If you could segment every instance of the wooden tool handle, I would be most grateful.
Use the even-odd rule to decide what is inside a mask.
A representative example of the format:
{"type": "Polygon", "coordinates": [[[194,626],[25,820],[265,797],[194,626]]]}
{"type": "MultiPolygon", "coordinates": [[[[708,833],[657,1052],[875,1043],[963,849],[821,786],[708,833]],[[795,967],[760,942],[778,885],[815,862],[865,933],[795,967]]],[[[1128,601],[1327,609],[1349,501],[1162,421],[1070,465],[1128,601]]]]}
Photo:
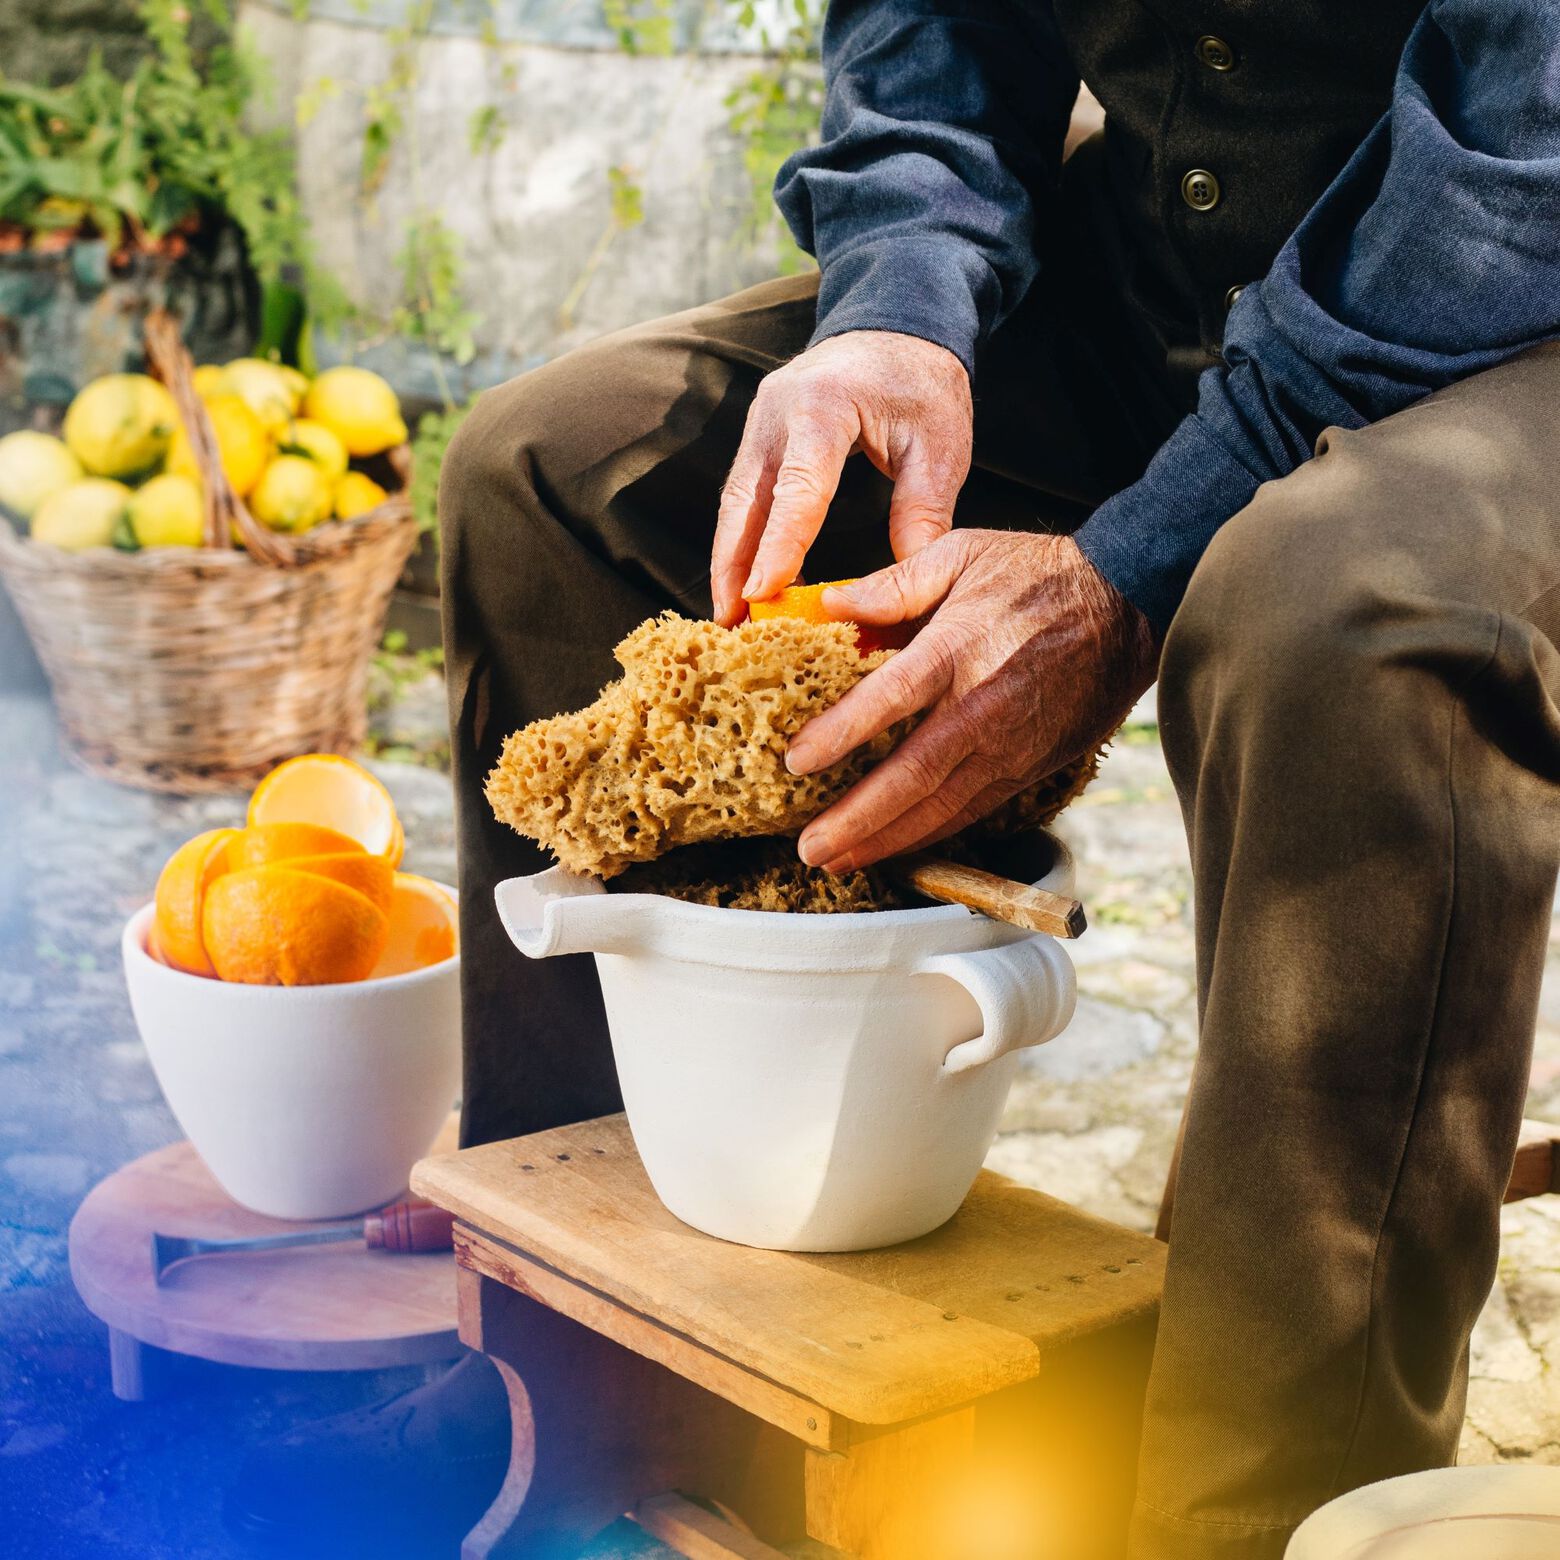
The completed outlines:
{"type": "Polygon", "coordinates": [[[882,862],[883,871],[927,897],[945,903],[959,904],[997,920],[1064,939],[1077,938],[1088,926],[1082,904],[1075,899],[935,856],[917,856],[882,862]]]}
{"type": "Polygon", "coordinates": [[[364,1220],[364,1238],[367,1246],[393,1253],[410,1253],[448,1250],[452,1248],[454,1215],[448,1211],[425,1201],[409,1200],[389,1205],[364,1220]]]}

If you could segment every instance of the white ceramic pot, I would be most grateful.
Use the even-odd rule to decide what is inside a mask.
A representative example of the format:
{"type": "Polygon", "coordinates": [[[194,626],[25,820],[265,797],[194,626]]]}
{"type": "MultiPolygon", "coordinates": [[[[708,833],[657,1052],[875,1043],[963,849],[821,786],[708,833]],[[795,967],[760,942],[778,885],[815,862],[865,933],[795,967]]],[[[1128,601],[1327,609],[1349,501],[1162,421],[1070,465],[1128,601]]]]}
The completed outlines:
{"type": "MultiPolygon", "coordinates": [[[[831,916],[717,909],[647,894],[608,893],[600,882],[557,869],[498,885],[498,910],[511,939],[530,958],[588,951],[595,953],[629,1125],[652,1184],[672,1213],[709,1234],[755,1246],[804,1252],[862,1249],[908,1240],[943,1224],[962,1202],[992,1142],[1020,1049],[1055,1037],[1073,1015],[1076,981],[1061,945],[953,906],[831,916]]],[[[1040,884],[1059,892],[1071,891],[1074,864],[1063,846],[1050,836],[1036,842],[1050,860],[1040,884]]]]}
{"type": "Polygon", "coordinates": [[[411,1165],[427,1152],[458,1095],[460,1076],[459,957],[399,976],[341,984],[291,988],[229,983],[186,974],[154,961],[145,948],[153,911],[149,905],[130,918],[121,945],[132,1008],[159,1084],[179,1124],[225,1192],[249,1209],[283,1219],[314,1220],[345,1216],[381,1205],[405,1191],[411,1165]]]}

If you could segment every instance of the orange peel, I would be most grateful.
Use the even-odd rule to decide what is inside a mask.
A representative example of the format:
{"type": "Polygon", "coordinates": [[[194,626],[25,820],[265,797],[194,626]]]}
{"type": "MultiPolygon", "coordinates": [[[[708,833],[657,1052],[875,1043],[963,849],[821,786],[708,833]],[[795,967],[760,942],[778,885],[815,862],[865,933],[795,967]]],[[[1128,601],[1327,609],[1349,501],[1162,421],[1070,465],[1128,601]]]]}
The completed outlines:
{"type": "Polygon", "coordinates": [[[216,973],[203,938],[203,915],[205,898],[226,867],[225,849],[238,832],[230,828],[208,830],[192,838],[172,854],[158,878],[154,898],[155,956],[171,967],[188,973],[210,977],[216,973]]]}
{"type": "Polygon", "coordinates": [[[388,918],[366,895],[334,878],[288,865],[270,864],[228,873],[217,879],[206,893],[203,917],[204,942],[216,972],[222,980],[251,984],[295,986],[351,982],[367,978],[383,954],[388,938],[388,918]]]}
{"type": "Polygon", "coordinates": [[[404,834],[389,792],[374,775],[348,758],[337,754],[315,753],[284,761],[259,782],[250,799],[247,822],[251,827],[283,823],[306,823],[328,828],[355,840],[364,851],[383,859],[393,868],[398,866],[404,852],[404,834]]]}
{"type": "Polygon", "coordinates": [[[226,847],[227,870],[239,870],[307,856],[333,855],[355,853],[366,854],[360,842],[339,830],[308,822],[280,822],[249,826],[237,831],[226,847]]]}
{"type": "MultiPolygon", "coordinates": [[[[778,617],[790,617],[821,624],[839,621],[826,612],[822,603],[823,591],[832,588],[842,588],[857,582],[855,578],[808,585],[792,585],[769,597],[748,602],[749,615],[755,622],[778,617]]],[[[856,623],[857,649],[864,656],[879,650],[903,648],[913,636],[914,628],[911,624],[875,625],[856,623]]]]}
{"type": "Polygon", "coordinates": [[[417,875],[397,872],[394,879],[394,894],[388,913],[388,936],[386,946],[372,973],[375,978],[398,975],[440,963],[454,956],[459,947],[458,914],[455,900],[438,884],[417,875]]]}

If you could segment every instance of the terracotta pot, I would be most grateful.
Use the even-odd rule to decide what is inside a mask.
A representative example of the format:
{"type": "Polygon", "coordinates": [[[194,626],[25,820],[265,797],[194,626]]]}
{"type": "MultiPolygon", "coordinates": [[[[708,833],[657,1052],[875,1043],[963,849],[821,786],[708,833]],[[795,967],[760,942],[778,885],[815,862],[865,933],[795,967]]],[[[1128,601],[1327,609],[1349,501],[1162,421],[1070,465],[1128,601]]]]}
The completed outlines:
{"type": "Polygon", "coordinates": [[[412,1164],[427,1152],[458,1095],[460,1076],[459,956],[403,975],[348,983],[290,988],[232,983],[182,973],[151,958],[145,944],[154,908],[148,905],[131,917],[121,942],[132,1009],[158,1081],[180,1126],[223,1189],[241,1205],[279,1219],[314,1220],[342,1217],[381,1205],[404,1192],[412,1164]]]}
{"type": "MultiPolygon", "coordinates": [[[[649,894],[608,893],[601,882],[557,869],[500,884],[495,895],[505,928],[521,951],[533,958],[590,951],[595,954],[629,1123],[651,1182],[669,1209],[688,1224],[728,1240],[777,1250],[828,1251],[871,1248],[917,1237],[946,1221],[962,1202],[993,1140],[1020,1049],[1054,1038],[1073,1015],[1075,984],[1071,963],[1059,943],[950,906],[831,916],[716,909],[649,894]]],[[[1037,881],[1058,892],[1071,892],[1074,865],[1064,845],[1047,835],[1049,867],[1037,881]]]]}

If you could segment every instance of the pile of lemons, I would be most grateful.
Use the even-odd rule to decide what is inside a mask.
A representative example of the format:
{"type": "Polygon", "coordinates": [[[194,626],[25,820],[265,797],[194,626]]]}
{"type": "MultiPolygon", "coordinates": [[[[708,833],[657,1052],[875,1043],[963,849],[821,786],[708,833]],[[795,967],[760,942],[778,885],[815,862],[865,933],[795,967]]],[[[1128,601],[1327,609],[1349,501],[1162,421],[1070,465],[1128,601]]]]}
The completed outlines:
{"type": "MultiPolygon", "coordinates": [[[[60,438],[25,430],[0,438],[0,505],[28,523],[33,540],[74,552],[111,545],[123,549],[202,545],[204,512],[200,475],[172,397],[163,385],[144,374],[124,373],[101,377],[82,388],[67,410],[60,438]]],[[[375,455],[407,440],[407,430],[395,392],[378,374],[356,366],[335,366],[311,380],[291,367],[252,357],[195,369],[195,388],[206,408],[228,480],[258,521],[279,532],[301,533],[330,518],[350,519],[373,508],[387,497],[384,488],[349,461],[375,455]]]]}

